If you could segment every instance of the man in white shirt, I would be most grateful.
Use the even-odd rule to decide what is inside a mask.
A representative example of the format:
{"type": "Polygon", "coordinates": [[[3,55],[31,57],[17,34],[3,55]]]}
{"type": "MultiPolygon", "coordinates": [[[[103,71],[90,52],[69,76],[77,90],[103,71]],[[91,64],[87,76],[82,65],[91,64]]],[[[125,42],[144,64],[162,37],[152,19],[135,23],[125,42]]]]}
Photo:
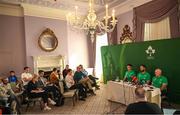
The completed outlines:
{"type": "Polygon", "coordinates": [[[27,85],[29,81],[33,80],[32,79],[32,74],[30,72],[30,68],[28,67],[24,67],[24,71],[21,75],[21,79],[23,83],[23,86],[27,85]]]}

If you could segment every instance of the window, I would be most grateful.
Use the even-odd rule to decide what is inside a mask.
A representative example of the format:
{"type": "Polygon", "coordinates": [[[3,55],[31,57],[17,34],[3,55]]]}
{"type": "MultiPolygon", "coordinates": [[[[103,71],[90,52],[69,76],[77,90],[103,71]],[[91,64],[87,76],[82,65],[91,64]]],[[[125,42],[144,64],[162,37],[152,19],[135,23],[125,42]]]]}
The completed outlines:
{"type": "Polygon", "coordinates": [[[166,18],[158,22],[154,23],[145,23],[144,39],[144,41],[156,40],[161,39],[167,39],[171,37],[170,32],[170,26],[169,17],[166,18]]]}
{"type": "Polygon", "coordinates": [[[102,65],[101,52],[101,47],[104,46],[108,45],[108,43],[107,34],[103,34],[105,35],[99,35],[101,36],[98,35],[96,39],[96,59],[95,66],[96,78],[97,76],[100,80],[101,82],[102,78],[102,73],[103,73],[102,69],[102,65]]]}

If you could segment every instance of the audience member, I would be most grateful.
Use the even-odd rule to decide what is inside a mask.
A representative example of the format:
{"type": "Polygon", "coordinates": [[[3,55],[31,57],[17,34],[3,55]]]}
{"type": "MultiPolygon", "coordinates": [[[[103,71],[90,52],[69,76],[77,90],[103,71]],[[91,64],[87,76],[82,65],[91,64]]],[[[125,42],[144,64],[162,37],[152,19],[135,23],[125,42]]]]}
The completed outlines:
{"type": "Polygon", "coordinates": [[[67,74],[69,69],[69,65],[66,65],[65,69],[63,71],[63,77],[65,80],[65,78],[67,74]]]}
{"type": "Polygon", "coordinates": [[[71,69],[68,69],[67,74],[65,78],[65,80],[66,84],[69,89],[75,89],[76,87],[75,86],[75,82],[73,77],[73,73],[71,69]]]}
{"type": "Polygon", "coordinates": [[[10,76],[8,77],[8,81],[11,85],[12,87],[16,86],[17,82],[18,82],[17,78],[15,74],[15,71],[10,71],[10,76]]]}
{"type": "Polygon", "coordinates": [[[93,81],[90,80],[86,75],[81,72],[81,69],[78,65],[77,70],[74,75],[74,78],[75,82],[83,84],[84,87],[86,87],[86,84],[88,88],[90,93],[94,95],[95,95],[95,94],[92,88],[93,81]]]}
{"type": "Polygon", "coordinates": [[[137,102],[130,104],[128,106],[125,111],[125,114],[163,114],[162,110],[160,108],[157,104],[153,103],[152,103],[145,101],[145,91],[142,87],[138,87],[135,89],[135,93],[137,102]]]}
{"type": "MultiPolygon", "coordinates": [[[[48,99],[48,93],[44,90],[42,88],[38,88],[37,84],[38,78],[38,76],[36,75],[34,75],[31,81],[28,83],[27,88],[28,96],[29,98],[33,98],[42,97],[44,104],[44,110],[51,110],[51,108],[46,104],[48,104],[48,100],[51,100],[50,102],[53,102],[49,97],[48,99]]],[[[53,104],[55,103],[51,103],[53,104]]]]}
{"type": "Polygon", "coordinates": [[[56,85],[57,86],[59,86],[59,78],[57,70],[57,68],[53,68],[53,70],[51,74],[50,75],[50,82],[56,85]]]}
{"type": "Polygon", "coordinates": [[[140,71],[137,76],[138,80],[139,83],[142,84],[150,84],[151,77],[149,73],[147,72],[146,71],[146,66],[145,65],[141,65],[140,67],[140,71]]]}
{"type": "Polygon", "coordinates": [[[30,72],[30,68],[28,67],[24,67],[24,71],[21,75],[21,80],[23,81],[23,85],[25,86],[29,83],[28,82],[32,80],[32,74],[30,72]]]}
{"type": "Polygon", "coordinates": [[[95,86],[96,89],[101,89],[99,87],[101,86],[97,85],[97,84],[96,80],[99,79],[91,75],[88,75],[88,73],[83,67],[83,65],[79,65],[80,69],[81,67],[81,71],[84,75],[88,76],[89,79],[93,81],[93,84],[91,85],[95,86]]]}
{"type": "Polygon", "coordinates": [[[135,73],[132,69],[132,65],[131,64],[127,64],[127,71],[125,72],[124,81],[127,81],[132,82],[132,77],[136,76],[135,75],[135,73]]]}
{"type": "Polygon", "coordinates": [[[155,77],[153,77],[152,81],[152,85],[155,87],[160,88],[161,92],[162,97],[163,96],[166,96],[167,90],[168,81],[167,78],[162,75],[162,70],[158,68],[155,70],[155,77]]]}
{"type": "Polygon", "coordinates": [[[67,87],[71,90],[72,89],[76,89],[76,87],[79,91],[78,90],[79,95],[78,93],[79,99],[80,100],[86,101],[85,100],[84,98],[87,96],[85,96],[86,94],[86,89],[81,83],[79,84],[77,83],[76,85],[73,77],[73,71],[70,69],[69,69],[67,74],[65,78],[65,80],[67,87]]]}
{"type": "MultiPolygon", "coordinates": [[[[61,98],[62,96],[61,92],[60,91],[57,86],[54,85],[49,82],[48,82],[46,78],[44,78],[44,71],[43,70],[39,70],[38,74],[39,73],[38,81],[37,82],[37,86],[38,88],[42,88],[44,90],[48,93],[52,93],[53,94],[53,98],[52,96],[53,100],[57,101],[55,100],[58,100],[55,98],[61,98]]],[[[53,103],[55,104],[55,102],[50,102],[53,103]]]]}
{"type": "Polygon", "coordinates": [[[15,112],[21,113],[20,110],[21,105],[20,104],[16,96],[15,95],[15,94],[12,89],[10,83],[8,83],[8,79],[1,79],[0,83],[1,81],[0,92],[0,97],[5,99],[5,98],[9,99],[7,101],[7,103],[11,104],[9,105],[14,113],[15,112]]]}

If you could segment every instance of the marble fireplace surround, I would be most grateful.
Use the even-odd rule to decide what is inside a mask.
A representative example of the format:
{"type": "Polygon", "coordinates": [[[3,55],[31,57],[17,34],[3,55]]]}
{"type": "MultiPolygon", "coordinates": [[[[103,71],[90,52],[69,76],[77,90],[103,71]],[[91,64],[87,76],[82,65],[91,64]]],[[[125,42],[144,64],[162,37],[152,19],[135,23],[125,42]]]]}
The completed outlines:
{"type": "Polygon", "coordinates": [[[38,74],[38,71],[41,70],[48,71],[52,71],[53,68],[56,68],[60,70],[61,71],[64,69],[65,65],[65,60],[63,56],[59,55],[57,56],[33,56],[34,69],[34,73],[37,74],[38,74]]]}

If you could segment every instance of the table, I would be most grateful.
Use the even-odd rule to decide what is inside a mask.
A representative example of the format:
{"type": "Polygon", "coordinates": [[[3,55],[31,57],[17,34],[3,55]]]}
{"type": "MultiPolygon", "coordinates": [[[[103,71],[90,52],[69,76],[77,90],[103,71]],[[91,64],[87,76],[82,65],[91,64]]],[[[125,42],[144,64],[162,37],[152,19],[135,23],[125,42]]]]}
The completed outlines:
{"type": "MultiPolygon", "coordinates": [[[[112,81],[108,81],[107,86],[107,99],[113,101],[118,102],[123,104],[128,105],[131,103],[137,102],[136,101],[135,94],[135,90],[136,86],[126,82],[121,81],[121,82],[112,81]]],[[[146,91],[145,96],[145,100],[147,100],[149,102],[155,103],[159,105],[160,108],[161,106],[161,92],[159,88],[153,88],[151,91],[149,87],[143,87],[145,90],[146,91]]]]}

